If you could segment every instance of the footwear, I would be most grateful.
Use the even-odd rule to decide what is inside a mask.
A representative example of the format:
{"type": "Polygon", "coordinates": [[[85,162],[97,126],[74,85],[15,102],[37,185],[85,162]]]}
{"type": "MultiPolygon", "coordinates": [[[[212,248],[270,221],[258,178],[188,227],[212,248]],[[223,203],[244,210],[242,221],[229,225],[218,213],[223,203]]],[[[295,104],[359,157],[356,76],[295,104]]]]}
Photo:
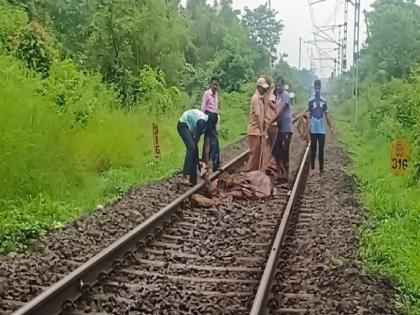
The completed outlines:
{"type": "Polygon", "coordinates": [[[186,177],[184,177],[180,179],[180,184],[184,185],[188,185],[186,186],[190,185],[190,182],[188,178],[186,177]]]}
{"type": "Polygon", "coordinates": [[[322,176],[325,172],[324,168],[323,170],[322,168],[320,171],[320,176],[322,176]]]}
{"type": "Polygon", "coordinates": [[[309,177],[313,177],[314,175],[314,169],[310,169],[309,172],[309,177]]]}

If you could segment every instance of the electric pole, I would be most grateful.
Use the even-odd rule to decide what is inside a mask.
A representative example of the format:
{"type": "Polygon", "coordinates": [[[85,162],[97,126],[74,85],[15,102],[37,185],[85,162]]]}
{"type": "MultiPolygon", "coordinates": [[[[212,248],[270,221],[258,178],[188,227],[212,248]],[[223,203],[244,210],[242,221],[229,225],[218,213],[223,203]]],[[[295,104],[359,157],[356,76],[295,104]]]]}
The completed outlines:
{"type": "MultiPolygon", "coordinates": [[[[272,69],[272,56],[273,46],[272,39],[270,39],[269,57],[269,68],[272,69]]],[[[268,7],[271,14],[271,0],[268,0],[268,7]]]]}
{"type": "Polygon", "coordinates": [[[345,0],[344,13],[344,29],[343,34],[342,53],[342,73],[346,70],[347,66],[347,39],[348,19],[348,4],[349,0],[345,0]]]}
{"type": "Polygon", "coordinates": [[[300,37],[299,40],[299,72],[301,69],[301,51],[302,37],[300,37]]]}
{"type": "Polygon", "coordinates": [[[342,43],[340,43],[341,35],[341,27],[339,28],[338,37],[338,43],[337,48],[338,46],[337,53],[337,76],[341,75],[342,73],[341,55],[342,53],[342,43]]]}
{"type": "Polygon", "coordinates": [[[355,110],[355,118],[356,124],[357,126],[358,116],[358,86],[359,76],[358,67],[359,53],[360,55],[359,46],[359,42],[360,8],[360,0],[355,0],[354,6],[355,10],[354,21],[354,32],[353,55],[353,61],[354,87],[355,89],[354,94],[356,99],[355,110]]]}

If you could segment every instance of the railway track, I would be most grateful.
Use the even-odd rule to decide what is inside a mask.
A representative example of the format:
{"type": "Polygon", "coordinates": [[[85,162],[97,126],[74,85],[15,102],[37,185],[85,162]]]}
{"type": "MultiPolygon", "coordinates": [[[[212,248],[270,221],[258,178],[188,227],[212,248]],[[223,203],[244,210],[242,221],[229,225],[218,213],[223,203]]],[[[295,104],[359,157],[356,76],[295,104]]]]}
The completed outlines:
{"type": "MultiPolygon", "coordinates": [[[[270,296],[271,286],[292,211],[306,176],[308,148],[304,142],[294,144],[296,152],[292,156],[301,156],[294,166],[296,176],[292,192],[282,189],[272,198],[265,200],[247,200],[237,201],[229,200],[212,209],[197,208],[190,203],[189,197],[204,187],[202,183],[182,195],[118,240],[16,311],[14,315],[31,314],[199,314],[249,314],[263,314],[270,296]]],[[[244,152],[222,168],[226,170],[237,170],[243,166],[248,153],[244,152]]],[[[219,173],[214,173],[211,179],[216,179],[219,173]]]]}

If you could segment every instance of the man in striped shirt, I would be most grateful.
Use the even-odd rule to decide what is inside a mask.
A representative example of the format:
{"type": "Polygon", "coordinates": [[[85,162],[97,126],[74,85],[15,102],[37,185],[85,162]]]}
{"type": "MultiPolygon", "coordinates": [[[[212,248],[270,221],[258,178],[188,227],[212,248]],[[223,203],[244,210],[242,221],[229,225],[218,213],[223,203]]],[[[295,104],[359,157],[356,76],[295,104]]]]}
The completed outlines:
{"type": "Polygon", "coordinates": [[[205,135],[205,140],[203,148],[203,159],[207,165],[211,157],[213,172],[219,168],[220,164],[220,154],[218,138],[216,127],[218,120],[219,109],[218,107],[219,103],[218,96],[217,92],[219,83],[218,78],[212,77],[211,79],[210,88],[203,94],[201,108],[202,112],[208,115],[208,122],[207,129],[205,135]]]}

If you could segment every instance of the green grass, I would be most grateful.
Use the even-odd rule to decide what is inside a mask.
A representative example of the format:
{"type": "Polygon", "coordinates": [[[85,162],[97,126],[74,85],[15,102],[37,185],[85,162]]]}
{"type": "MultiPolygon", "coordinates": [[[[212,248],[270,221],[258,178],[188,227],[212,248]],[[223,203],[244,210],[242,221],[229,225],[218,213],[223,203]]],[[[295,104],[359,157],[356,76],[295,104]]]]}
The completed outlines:
{"type": "Polygon", "coordinates": [[[357,177],[361,184],[363,201],[368,213],[368,219],[361,235],[360,255],[367,269],[392,279],[400,293],[400,299],[399,304],[406,314],[415,315],[420,315],[420,187],[412,182],[412,172],[402,177],[396,177],[391,174],[389,163],[391,147],[391,139],[376,132],[377,127],[367,123],[362,119],[356,132],[353,124],[349,118],[350,108],[346,108],[334,118],[339,137],[351,154],[352,160],[352,171],[357,177]]]}
{"type": "MultiPolygon", "coordinates": [[[[56,63],[48,79],[42,79],[26,69],[22,63],[14,58],[0,55],[0,93],[2,99],[0,109],[0,253],[26,249],[26,240],[35,237],[93,211],[97,205],[109,202],[132,188],[170,175],[182,167],[185,148],[177,132],[176,125],[182,111],[195,105],[182,94],[172,108],[157,117],[149,115],[143,104],[138,104],[138,108],[126,112],[118,107],[118,99],[112,90],[101,83],[99,76],[79,73],[69,62],[56,63]],[[158,123],[160,130],[160,142],[162,157],[156,160],[153,155],[152,122],[158,123]]],[[[221,98],[224,105],[221,121],[221,146],[225,147],[238,139],[246,129],[249,99],[246,93],[221,94],[221,98]]]]}

